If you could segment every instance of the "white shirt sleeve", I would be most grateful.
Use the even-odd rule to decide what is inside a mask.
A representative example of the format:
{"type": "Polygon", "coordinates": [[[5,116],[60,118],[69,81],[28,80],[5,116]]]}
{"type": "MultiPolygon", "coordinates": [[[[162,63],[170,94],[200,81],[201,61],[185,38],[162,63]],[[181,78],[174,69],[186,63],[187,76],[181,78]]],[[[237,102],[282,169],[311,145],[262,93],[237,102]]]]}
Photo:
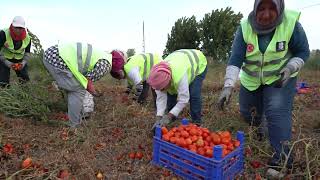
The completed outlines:
{"type": "Polygon", "coordinates": [[[157,96],[156,98],[157,114],[155,115],[159,116],[163,116],[165,112],[167,104],[167,92],[163,91],[164,92],[157,90],[155,90],[157,96]]]}
{"type": "Polygon", "coordinates": [[[177,104],[171,109],[170,113],[177,117],[179,114],[187,104],[189,101],[190,96],[189,92],[189,88],[188,77],[187,73],[185,73],[180,81],[178,85],[177,92],[178,90],[177,100],[177,104]]]}
{"type": "Polygon", "coordinates": [[[135,85],[139,84],[142,80],[141,76],[140,78],[139,67],[133,67],[128,73],[127,75],[128,77],[133,83],[135,85]]]}

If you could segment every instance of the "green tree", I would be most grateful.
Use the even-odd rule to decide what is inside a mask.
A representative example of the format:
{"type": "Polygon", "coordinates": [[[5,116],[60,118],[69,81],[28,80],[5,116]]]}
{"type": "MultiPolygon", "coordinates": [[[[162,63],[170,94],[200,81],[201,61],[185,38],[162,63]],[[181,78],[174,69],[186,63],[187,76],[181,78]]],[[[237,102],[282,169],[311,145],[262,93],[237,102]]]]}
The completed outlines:
{"type": "Polygon", "coordinates": [[[128,49],[127,52],[126,52],[128,57],[130,57],[134,55],[135,55],[136,51],[135,53],[135,49],[128,49]]]}
{"type": "Polygon", "coordinates": [[[205,14],[204,18],[200,22],[200,29],[201,35],[202,49],[207,56],[211,56],[214,60],[221,61],[226,61],[229,56],[231,52],[232,40],[233,42],[235,32],[240,23],[243,16],[241,13],[235,14],[235,12],[231,10],[231,6],[224,9],[214,10],[210,13],[205,14]]]}
{"type": "Polygon", "coordinates": [[[184,17],[177,20],[172,28],[170,36],[168,33],[168,39],[166,45],[166,49],[165,49],[163,54],[165,56],[172,52],[176,50],[185,48],[186,49],[199,49],[200,39],[200,34],[198,30],[198,24],[194,15],[190,18],[188,18],[184,17]]]}

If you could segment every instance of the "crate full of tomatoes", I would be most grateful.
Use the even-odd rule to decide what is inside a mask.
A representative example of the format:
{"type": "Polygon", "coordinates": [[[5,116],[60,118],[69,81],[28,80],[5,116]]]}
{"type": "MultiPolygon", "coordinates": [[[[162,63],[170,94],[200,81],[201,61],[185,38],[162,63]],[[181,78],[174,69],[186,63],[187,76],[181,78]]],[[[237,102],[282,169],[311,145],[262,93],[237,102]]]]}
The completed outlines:
{"type": "Polygon", "coordinates": [[[244,165],[244,133],[240,131],[237,132],[237,139],[233,139],[230,132],[227,131],[211,132],[207,129],[188,122],[189,121],[183,118],[182,124],[169,130],[165,127],[158,126],[153,140],[153,163],[166,168],[172,171],[176,174],[187,179],[212,179],[216,180],[221,179],[233,179],[243,171],[244,165]]]}

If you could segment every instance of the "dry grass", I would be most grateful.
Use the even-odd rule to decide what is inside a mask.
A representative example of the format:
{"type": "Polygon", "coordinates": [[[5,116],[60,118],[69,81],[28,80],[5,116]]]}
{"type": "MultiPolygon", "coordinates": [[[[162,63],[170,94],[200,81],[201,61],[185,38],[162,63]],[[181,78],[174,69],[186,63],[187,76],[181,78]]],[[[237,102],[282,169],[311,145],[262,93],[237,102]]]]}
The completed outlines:
{"type": "MultiPolygon", "coordinates": [[[[152,137],[150,133],[150,129],[154,122],[154,109],[151,102],[144,106],[140,106],[131,100],[127,101],[121,97],[125,87],[119,82],[111,83],[110,79],[106,78],[97,83],[97,87],[104,95],[100,98],[95,99],[96,106],[94,114],[84,122],[82,126],[76,130],[67,128],[64,124],[57,121],[50,121],[51,123],[40,121],[30,121],[30,119],[13,119],[0,115],[0,146],[10,142],[14,147],[14,153],[7,155],[0,151],[0,179],[11,177],[15,179],[55,179],[61,170],[65,169],[69,171],[72,178],[81,180],[96,179],[97,172],[102,172],[106,179],[169,179],[176,178],[173,174],[169,174],[165,169],[154,166],[150,163],[152,151],[152,137]],[[21,170],[21,161],[27,157],[31,157],[40,166],[37,168],[21,170]],[[139,160],[132,160],[128,157],[129,152],[143,152],[143,158],[139,160]]],[[[290,179],[310,179],[320,176],[320,165],[319,134],[315,129],[320,117],[320,106],[319,71],[305,71],[301,73],[301,78],[317,88],[314,94],[300,95],[296,97],[294,109],[294,122],[292,148],[296,158],[295,167],[290,179]]],[[[203,89],[203,100],[204,126],[212,130],[229,130],[235,133],[238,129],[246,132],[246,147],[250,147],[253,152],[252,156],[246,158],[245,175],[249,180],[257,173],[264,175],[266,167],[254,169],[249,162],[255,160],[265,163],[271,153],[268,141],[257,141],[253,138],[255,129],[249,126],[241,120],[237,101],[238,95],[236,90],[229,108],[224,112],[218,111],[214,106],[218,98],[222,85],[225,67],[221,65],[211,65],[203,89]]],[[[50,109],[54,112],[61,111],[62,107],[53,104],[50,109]]],[[[58,103],[57,99],[63,101],[62,96],[57,95],[49,98],[55,98],[54,103],[58,103]]],[[[184,110],[181,117],[189,117],[188,110],[184,110]]]]}

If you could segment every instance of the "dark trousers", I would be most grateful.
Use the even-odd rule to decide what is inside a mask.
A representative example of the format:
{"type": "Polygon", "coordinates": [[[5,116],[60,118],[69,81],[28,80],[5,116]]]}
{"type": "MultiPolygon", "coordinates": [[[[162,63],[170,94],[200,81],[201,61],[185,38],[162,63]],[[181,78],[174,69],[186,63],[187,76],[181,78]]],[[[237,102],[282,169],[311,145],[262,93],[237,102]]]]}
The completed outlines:
{"type": "MultiPolygon", "coordinates": [[[[1,87],[5,87],[5,86],[9,85],[10,81],[10,68],[8,68],[1,60],[0,62],[0,85],[1,87]]],[[[19,71],[15,71],[16,74],[19,79],[19,82],[22,83],[26,82],[30,80],[28,73],[28,68],[27,64],[26,64],[23,69],[19,71]]]]}
{"type": "MultiPolygon", "coordinates": [[[[248,91],[245,87],[241,85],[239,97],[240,111],[242,115],[247,121],[249,123],[254,126],[260,126],[263,113],[265,114],[267,122],[270,143],[276,152],[272,160],[274,163],[280,160],[280,158],[283,153],[288,154],[289,148],[287,142],[291,140],[292,116],[292,112],[294,96],[296,92],[295,89],[297,79],[296,77],[290,79],[287,84],[287,85],[281,88],[276,88],[268,85],[260,86],[257,90],[253,91],[248,91]]],[[[288,163],[292,163],[290,158],[288,163]]]]}

